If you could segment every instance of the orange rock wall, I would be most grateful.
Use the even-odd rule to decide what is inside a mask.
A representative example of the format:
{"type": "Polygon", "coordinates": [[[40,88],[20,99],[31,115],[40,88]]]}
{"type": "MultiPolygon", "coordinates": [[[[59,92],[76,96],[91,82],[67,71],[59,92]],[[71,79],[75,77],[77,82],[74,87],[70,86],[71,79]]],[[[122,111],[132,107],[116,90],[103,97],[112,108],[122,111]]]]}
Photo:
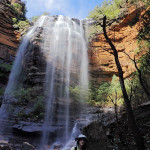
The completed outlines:
{"type": "MultiPolygon", "coordinates": [[[[129,54],[131,58],[134,58],[134,56],[136,52],[139,48],[138,47],[137,38],[141,25],[140,21],[138,22],[134,25],[133,26],[129,25],[136,16],[140,9],[135,9],[135,7],[129,9],[129,13],[119,24],[112,26],[108,29],[107,28],[107,33],[110,39],[112,40],[118,51],[119,59],[124,73],[124,77],[126,78],[128,77],[136,70],[133,63],[125,53],[129,54]]],[[[106,41],[104,36],[102,32],[95,37],[92,40],[89,44],[89,52],[88,50],[89,57],[89,61],[90,67],[89,67],[91,79],[95,79],[99,82],[104,81],[111,81],[113,74],[114,74],[118,75],[118,71],[115,62],[113,54],[112,56],[112,51],[110,47],[106,41]]]]}
{"type": "Polygon", "coordinates": [[[19,42],[17,38],[15,33],[15,29],[13,27],[12,18],[15,18],[15,14],[14,13],[10,7],[9,5],[8,7],[9,1],[2,1],[4,0],[0,1],[0,9],[1,7],[0,12],[0,59],[2,59],[6,61],[8,61],[12,58],[10,57],[14,57],[16,53],[17,47],[18,49],[19,42]]]}

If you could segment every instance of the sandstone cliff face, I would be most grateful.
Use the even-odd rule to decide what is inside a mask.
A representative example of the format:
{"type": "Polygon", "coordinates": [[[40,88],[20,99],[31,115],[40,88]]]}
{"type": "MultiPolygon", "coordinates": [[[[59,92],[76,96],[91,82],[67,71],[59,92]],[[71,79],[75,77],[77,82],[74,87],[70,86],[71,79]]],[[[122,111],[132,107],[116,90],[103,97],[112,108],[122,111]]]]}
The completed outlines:
{"type": "Polygon", "coordinates": [[[0,12],[0,59],[2,59],[6,61],[12,61],[14,56],[15,56],[17,48],[18,48],[19,41],[17,40],[14,28],[13,27],[12,18],[16,16],[15,15],[11,8],[10,9],[9,3],[10,5],[9,1],[2,1],[4,0],[0,1],[0,9],[1,7],[0,12]]]}
{"type": "MultiPolygon", "coordinates": [[[[17,33],[13,27],[13,25],[12,18],[16,18],[16,15],[14,11],[11,6],[11,4],[16,3],[22,3],[18,0],[1,0],[0,3],[0,86],[2,89],[6,86],[8,80],[9,74],[11,70],[12,63],[14,60],[18,47],[20,42],[19,39],[20,37],[18,31],[17,33]]],[[[24,6],[23,4],[20,5],[24,6]]],[[[1,90],[3,91],[5,90],[1,90]]]]}
{"type": "MultiPolygon", "coordinates": [[[[122,19],[120,23],[116,25],[113,25],[107,29],[107,33],[109,37],[113,42],[117,49],[119,54],[119,58],[124,74],[124,78],[126,78],[130,76],[135,70],[134,64],[133,63],[125,53],[129,54],[131,58],[134,58],[134,56],[139,49],[138,47],[137,38],[141,24],[141,22],[139,21],[135,23],[136,20],[141,10],[141,8],[137,9],[134,6],[130,8],[129,7],[128,14],[126,17],[122,19]]],[[[90,73],[90,78],[95,79],[99,82],[104,81],[111,81],[113,74],[118,75],[118,73],[113,55],[110,47],[106,41],[104,36],[102,32],[92,39],[92,40],[89,44],[89,55],[90,73]]]]}

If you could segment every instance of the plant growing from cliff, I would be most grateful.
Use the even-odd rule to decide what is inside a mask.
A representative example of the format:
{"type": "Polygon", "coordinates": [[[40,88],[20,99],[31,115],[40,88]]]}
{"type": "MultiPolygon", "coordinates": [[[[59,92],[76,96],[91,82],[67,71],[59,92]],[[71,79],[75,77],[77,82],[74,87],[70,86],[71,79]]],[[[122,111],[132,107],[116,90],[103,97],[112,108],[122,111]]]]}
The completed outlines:
{"type": "Polygon", "coordinates": [[[0,90],[0,96],[3,96],[5,91],[2,87],[0,90]]]}
{"type": "Polygon", "coordinates": [[[39,98],[37,97],[43,96],[43,92],[42,92],[40,87],[34,86],[36,87],[22,88],[19,90],[15,91],[13,95],[20,101],[20,103],[24,102],[28,103],[29,102],[34,102],[39,98]]]}
{"type": "Polygon", "coordinates": [[[45,108],[44,101],[44,97],[39,97],[37,102],[34,104],[33,111],[32,112],[33,116],[38,116],[36,117],[40,119],[44,117],[45,108]]]}
{"type": "Polygon", "coordinates": [[[8,72],[10,72],[12,68],[12,64],[9,64],[3,63],[1,64],[0,65],[0,69],[2,69],[8,72]]]}
{"type": "Polygon", "coordinates": [[[97,20],[101,18],[101,16],[105,15],[109,18],[107,19],[113,19],[117,17],[118,17],[118,16],[120,13],[120,7],[122,3],[122,1],[120,0],[110,0],[106,1],[103,1],[101,5],[95,7],[93,11],[91,11],[88,17],[91,18],[95,19],[97,20]]]}
{"type": "Polygon", "coordinates": [[[15,11],[19,13],[21,13],[22,6],[21,5],[17,3],[13,3],[12,5],[15,11]]]}
{"type": "Polygon", "coordinates": [[[79,86],[72,87],[70,86],[69,88],[70,96],[75,100],[82,102],[87,102],[89,99],[90,91],[85,91],[85,89],[84,89],[79,86]]]}
{"type": "MultiPolygon", "coordinates": [[[[121,6],[124,2],[121,0],[106,0],[104,1],[103,1],[101,5],[97,5],[94,9],[94,10],[90,12],[88,18],[91,18],[97,21],[98,21],[104,16],[102,15],[106,15],[108,19],[111,19],[109,20],[117,18],[121,12],[120,7],[121,9],[121,6]]],[[[89,27],[90,38],[91,36],[92,38],[94,34],[95,35],[97,33],[99,33],[103,30],[96,25],[98,24],[95,24],[89,27]]]]}

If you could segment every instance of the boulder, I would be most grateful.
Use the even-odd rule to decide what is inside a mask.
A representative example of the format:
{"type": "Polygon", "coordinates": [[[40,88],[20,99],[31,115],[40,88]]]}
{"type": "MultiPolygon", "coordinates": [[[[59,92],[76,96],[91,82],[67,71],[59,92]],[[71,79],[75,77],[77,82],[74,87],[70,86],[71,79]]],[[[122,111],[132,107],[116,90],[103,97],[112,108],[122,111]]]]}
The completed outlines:
{"type": "Polygon", "coordinates": [[[11,148],[6,141],[0,141],[0,150],[13,150],[11,148]]]}
{"type": "Polygon", "coordinates": [[[21,150],[35,150],[35,147],[32,145],[26,142],[24,142],[21,147],[21,150]]]}

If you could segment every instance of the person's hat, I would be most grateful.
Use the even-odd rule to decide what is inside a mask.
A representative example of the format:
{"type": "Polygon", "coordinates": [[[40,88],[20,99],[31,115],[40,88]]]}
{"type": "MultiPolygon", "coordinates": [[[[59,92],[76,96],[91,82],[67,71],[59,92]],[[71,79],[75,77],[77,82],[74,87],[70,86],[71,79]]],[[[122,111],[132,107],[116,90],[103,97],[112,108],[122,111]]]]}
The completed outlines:
{"type": "Polygon", "coordinates": [[[87,140],[87,137],[85,135],[81,134],[74,140],[78,141],[79,139],[83,139],[87,140]]]}

